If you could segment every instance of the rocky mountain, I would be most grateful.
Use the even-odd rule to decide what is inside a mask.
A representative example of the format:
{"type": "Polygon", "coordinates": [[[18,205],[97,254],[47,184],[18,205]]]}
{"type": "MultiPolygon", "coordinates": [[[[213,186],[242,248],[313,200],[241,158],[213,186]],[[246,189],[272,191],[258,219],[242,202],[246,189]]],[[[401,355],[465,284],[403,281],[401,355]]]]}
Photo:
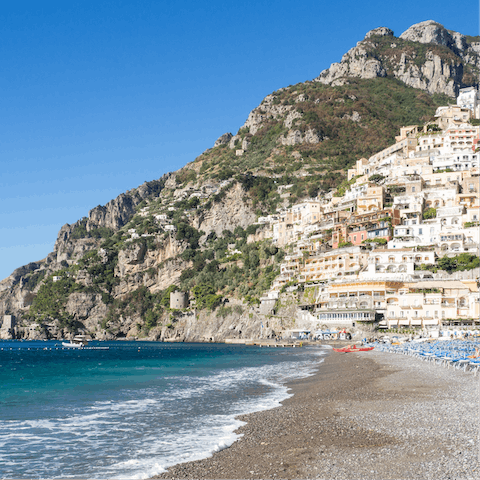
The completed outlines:
{"type": "MultiPolygon", "coordinates": [[[[345,180],[346,171],[358,158],[368,157],[392,143],[400,126],[420,123],[431,119],[437,106],[449,104],[459,87],[476,84],[480,51],[476,39],[446,30],[443,26],[430,21],[414,25],[398,38],[387,27],[373,30],[337,63],[321,73],[317,79],[284,88],[270,94],[251,113],[236,134],[225,133],[208,150],[181,169],[125,193],[103,206],[98,206],[73,225],[65,225],[60,231],[53,251],[43,260],[21,267],[0,283],[0,316],[13,315],[16,320],[16,336],[26,338],[67,337],[77,331],[89,333],[97,338],[141,337],[166,340],[201,340],[257,336],[264,324],[263,334],[273,335],[295,323],[297,297],[287,295],[275,305],[275,316],[267,315],[259,307],[259,300],[279,273],[279,266],[287,250],[272,245],[270,227],[257,224],[259,218],[310,197],[323,197],[345,180]],[[170,293],[177,289],[188,293],[194,309],[170,310],[170,293]]],[[[12,332],[2,329],[0,336],[11,336],[12,332]]]]}
{"type": "Polygon", "coordinates": [[[366,34],[365,38],[343,56],[340,63],[334,63],[317,77],[316,81],[331,85],[343,85],[349,77],[362,78],[392,77],[400,80],[409,86],[424,90],[430,93],[442,93],[451,96],[457,95],[460,88],[478,83],[480,62],[480,43],[478,37],[469,37],[460,33],[448,30],[441,25],[431,20],[415,24],[396,38],[393,31],[385,27],[373,29],[366,34]]]}

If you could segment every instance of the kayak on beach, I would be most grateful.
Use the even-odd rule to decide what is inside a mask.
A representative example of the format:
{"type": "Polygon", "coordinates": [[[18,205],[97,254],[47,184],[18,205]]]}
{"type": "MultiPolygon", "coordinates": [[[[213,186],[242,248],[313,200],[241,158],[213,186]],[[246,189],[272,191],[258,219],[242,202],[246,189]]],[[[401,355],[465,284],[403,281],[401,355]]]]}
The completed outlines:
{"type": "Polygon", "coordinates": [[[342,348],[333,348],[334,351],[339,352],[345,353],[363,351],[369,351],[374,349],[374,347],[373,346],[367,347],[361,347],[359,348],[354,345],[352,346],[350,345],[347,346],[342,348]]]}

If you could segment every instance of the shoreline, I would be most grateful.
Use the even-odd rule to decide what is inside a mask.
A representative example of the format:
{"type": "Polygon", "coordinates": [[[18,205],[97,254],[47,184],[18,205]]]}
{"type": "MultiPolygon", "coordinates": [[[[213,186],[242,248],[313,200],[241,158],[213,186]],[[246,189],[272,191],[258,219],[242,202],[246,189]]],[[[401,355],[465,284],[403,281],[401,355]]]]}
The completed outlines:
{"type": "Polygon", "coordinates": [[[246,423],[235,432],[243,435],[229,447],[202,460],[183,463],[170,467],[167,471],[151,478],[214,479],[269,478],[372,479],[477,478],[480,473],[479,452],[479,378],[464,372],[444,368],[409,357],[374,351],[348,354],[327,354],[314,375],[287,383],[288,387],[294,395],[286,400],[279,407],[236,417],[246,423]]]}

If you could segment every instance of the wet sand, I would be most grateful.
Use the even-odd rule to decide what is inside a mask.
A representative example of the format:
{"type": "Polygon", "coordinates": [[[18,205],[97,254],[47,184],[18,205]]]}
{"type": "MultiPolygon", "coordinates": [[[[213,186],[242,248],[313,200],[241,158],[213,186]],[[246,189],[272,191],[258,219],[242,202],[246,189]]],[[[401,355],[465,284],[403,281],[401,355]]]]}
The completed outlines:
{"type": "Polygon", "coordinates": [[[408,357],[378,352],[364,352],[349,354],[329,354],[315,375],[288,384],[295,396],[284,401],[279,408],[238,417],[246,423],[237,432],[244,435],[230,447],[206,459],[177,465],[153,478],[213,479],[274,478],[371,479],[480,478],[478,457],[479,377],[459,371],[449,370],[408,357]]]}

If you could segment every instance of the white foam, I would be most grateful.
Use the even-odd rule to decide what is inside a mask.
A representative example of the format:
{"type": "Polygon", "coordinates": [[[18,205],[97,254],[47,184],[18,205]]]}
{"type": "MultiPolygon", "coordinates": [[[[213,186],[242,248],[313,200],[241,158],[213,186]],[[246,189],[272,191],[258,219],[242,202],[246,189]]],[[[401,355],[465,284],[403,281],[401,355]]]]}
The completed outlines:
{"type": "MultiPolygon", "coordinates": [[[[274,408],[292,395],[284,384],[289,380],[307,377],[314,373],[321,361],[301,360],[296,356],[294,361],[236,369],[230,368],[208,376],[170,377],[166,388],[149,387],[134,393],[145,397],[137,400],[108,401],[97,401],[82,411],[73,412],[65,417],[35,420],[0,422],[0,446],[9,452],[9,463],[11,467],[28,463],[30,475],[39,476],[35,468],[49,478],[78,476],[94,478],[149,478],[175,464],[205,458],[230,446],[240,437],[235,431],[244,423],[237,419],[237,415],[274,408]],[[202,406],[207,393],[213,405],[218,391],[218,412],[213,413],[202,406]],[[81,456],[85,471],[78,471],[71,465],[72,455],[81,456]],[[263,386],[257,395],[244,396],[245,388],[257,389],[263,386]],[[28,451],[32,449],[42,449],[36,459],[32,460],[28,451]],[[191,411],[196,415],[194,420],[184,421],[181,417],[191,411]],[[225,393],[239,391],[238,399],[225,393]],[[52,464],[52,470],[45,470],[45,464],[52,464]],[[13,444],[23,446],[14,450],[10,448],[13,444]],[[53,466],[53,459],[57,461],[57,467],[53,466]],[[124,458],[119,462],[114,462],[119,458],[124,458]]],[[[309,350],[309,355],[324,356],[327,352],[309,350]]],[[[2,466],[7,465],[2,459],[2,466]]]]}

